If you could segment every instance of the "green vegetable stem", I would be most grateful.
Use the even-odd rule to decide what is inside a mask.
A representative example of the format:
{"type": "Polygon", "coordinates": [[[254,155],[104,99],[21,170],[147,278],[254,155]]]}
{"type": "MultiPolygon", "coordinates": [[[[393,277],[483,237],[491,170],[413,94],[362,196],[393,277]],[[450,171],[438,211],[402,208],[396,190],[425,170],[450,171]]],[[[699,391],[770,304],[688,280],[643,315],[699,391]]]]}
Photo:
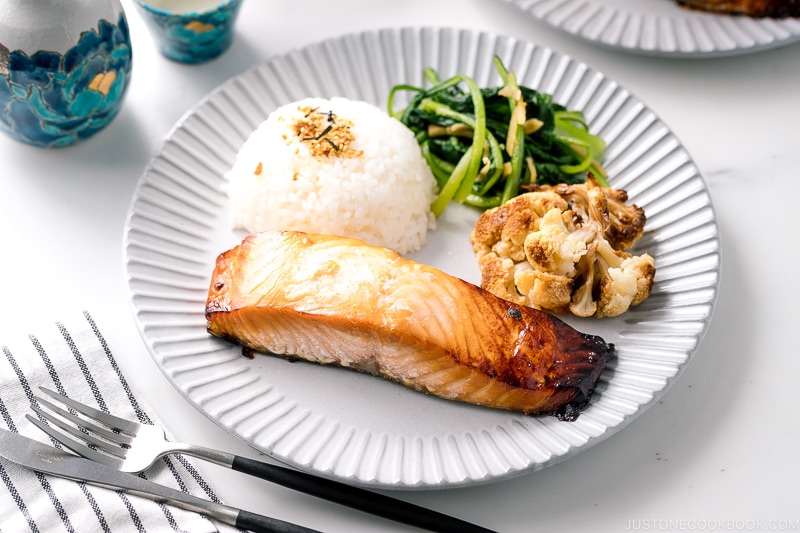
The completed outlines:
{"type": "Polygon", "coordinates": [[[414,132],[423,154],[437,181],[439,192],[430,208],[438,218],[452,200],[481,209],[496,207],[536,185],[585,182],[587,173],[592,173],[606,187],[606,173],[599,161],[605,149],[605,141],[590,133],[582,112],[569,110],[552,100],[552,96],[518,84],[515,74],[506,69],[499,58],[495,56],[494,64],[503,82],[503,86],[480,89],[472,78],[459,74],[443,81],[433,69],[425,68],[424,75],[431,88],[421,88],[403,84],[394,86],[388,96],[389,114],[400,120],[414,132]],[[398,112],[394,110],[395,95],[401,90],[413,93],[408,106],[398,112]]]}

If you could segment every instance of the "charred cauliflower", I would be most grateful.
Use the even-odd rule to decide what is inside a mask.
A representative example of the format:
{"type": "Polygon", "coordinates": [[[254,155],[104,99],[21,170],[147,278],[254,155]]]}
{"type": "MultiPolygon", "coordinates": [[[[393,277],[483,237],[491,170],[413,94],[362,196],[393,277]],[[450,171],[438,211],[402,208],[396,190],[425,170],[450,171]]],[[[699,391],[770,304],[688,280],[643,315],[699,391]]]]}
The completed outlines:
{"type": "Polygon", "coordinates": [[[516,303],[559,313],[569,312],[582,317],[606,317],[617,316],[648,297],[652,287],[655,269],[653,258],[647,254],[635,256],[627,252],[643,234],[645,219],[644,211],[629,203],[626,191],[602,187],[591,176],[585,184],[545,186],[519,196],[496,208],[486,211],[479,218],[470,238],[482,273],[481,286],[498,296],[516,303]]]}

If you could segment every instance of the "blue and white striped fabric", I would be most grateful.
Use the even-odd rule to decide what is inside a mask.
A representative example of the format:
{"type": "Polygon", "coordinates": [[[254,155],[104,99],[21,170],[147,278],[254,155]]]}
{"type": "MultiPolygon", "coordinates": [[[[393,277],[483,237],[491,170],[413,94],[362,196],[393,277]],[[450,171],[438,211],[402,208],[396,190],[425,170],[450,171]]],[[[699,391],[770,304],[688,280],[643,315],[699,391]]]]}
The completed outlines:
{"type": "MultiPolygon", "coordinates": [[[[154,423],[163,427],[158,418],[126,381],[94,320],[89,313],[82,313],[16,345],[0,345],[0,426],[54,446],[61,447],[24,418],[39,387],[44,386],[105,411],[145,423],[154,423]]],[[[193,513],[128,494],[37,473],[0,458],[0,532],[111,532],[115,533],[138,532],[231,532],[235,529],[193,513]]],[[[147,479],[210,500],[219,501],[214,492],[188,459],[173,454],[166,457],[141,475],[147,479]]]]}

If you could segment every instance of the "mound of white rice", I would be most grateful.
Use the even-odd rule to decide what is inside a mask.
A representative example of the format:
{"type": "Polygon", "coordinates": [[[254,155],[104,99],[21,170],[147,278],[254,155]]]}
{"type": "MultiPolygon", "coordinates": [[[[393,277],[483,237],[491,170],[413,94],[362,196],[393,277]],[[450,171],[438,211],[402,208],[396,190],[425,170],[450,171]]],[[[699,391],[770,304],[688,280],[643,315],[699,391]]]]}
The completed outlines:
{"type": "Polygon", "coordinates": [[[226,188],[232,211],[234,225],[251,233],[269,230],[293,230],[358,238],[370,243],[390,248],[402,254],[418,250],[425,243],[427,231],[435,226],[435,218],[429,208],[435,194],[435,180],[411,131],[398,121],[371,104],[340,98],[327,99],[309,98],[283,106],[274,111],[250,136],[239,152],[233,168],[226,174],[226,188]],[[323,127],[310,134],[299,129],[298,124],[308,123],[309,117],[314,118],[323,127]],[[324,135],[329,126],[333,128],[349,128],[351,141],[347,147],[332,128],[324,135]],[[327,154],[319,154],[325,147],[329,148],[327,154]]]}

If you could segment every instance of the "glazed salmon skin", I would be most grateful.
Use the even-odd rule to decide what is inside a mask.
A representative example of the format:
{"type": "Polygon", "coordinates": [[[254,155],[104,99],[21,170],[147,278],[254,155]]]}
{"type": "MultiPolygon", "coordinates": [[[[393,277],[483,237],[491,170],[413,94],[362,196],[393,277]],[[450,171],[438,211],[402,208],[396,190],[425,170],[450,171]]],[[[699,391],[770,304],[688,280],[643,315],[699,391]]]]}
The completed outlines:
{"type": "Polygon", "coordinates": [[[409,260],[390,250],[349,238],[284,231],[259,233],[245,238],[240,245],[219,255],[212,276],[205,311],[209,333],[258,352],[347,367],[386,378],[420,391],[451,400],[532,414],[550,414],[573,420],[589,399],[615,347],[597,336],[584,334],[546,312],[510,303],[472,284],[433,267],[409,260]]]}

